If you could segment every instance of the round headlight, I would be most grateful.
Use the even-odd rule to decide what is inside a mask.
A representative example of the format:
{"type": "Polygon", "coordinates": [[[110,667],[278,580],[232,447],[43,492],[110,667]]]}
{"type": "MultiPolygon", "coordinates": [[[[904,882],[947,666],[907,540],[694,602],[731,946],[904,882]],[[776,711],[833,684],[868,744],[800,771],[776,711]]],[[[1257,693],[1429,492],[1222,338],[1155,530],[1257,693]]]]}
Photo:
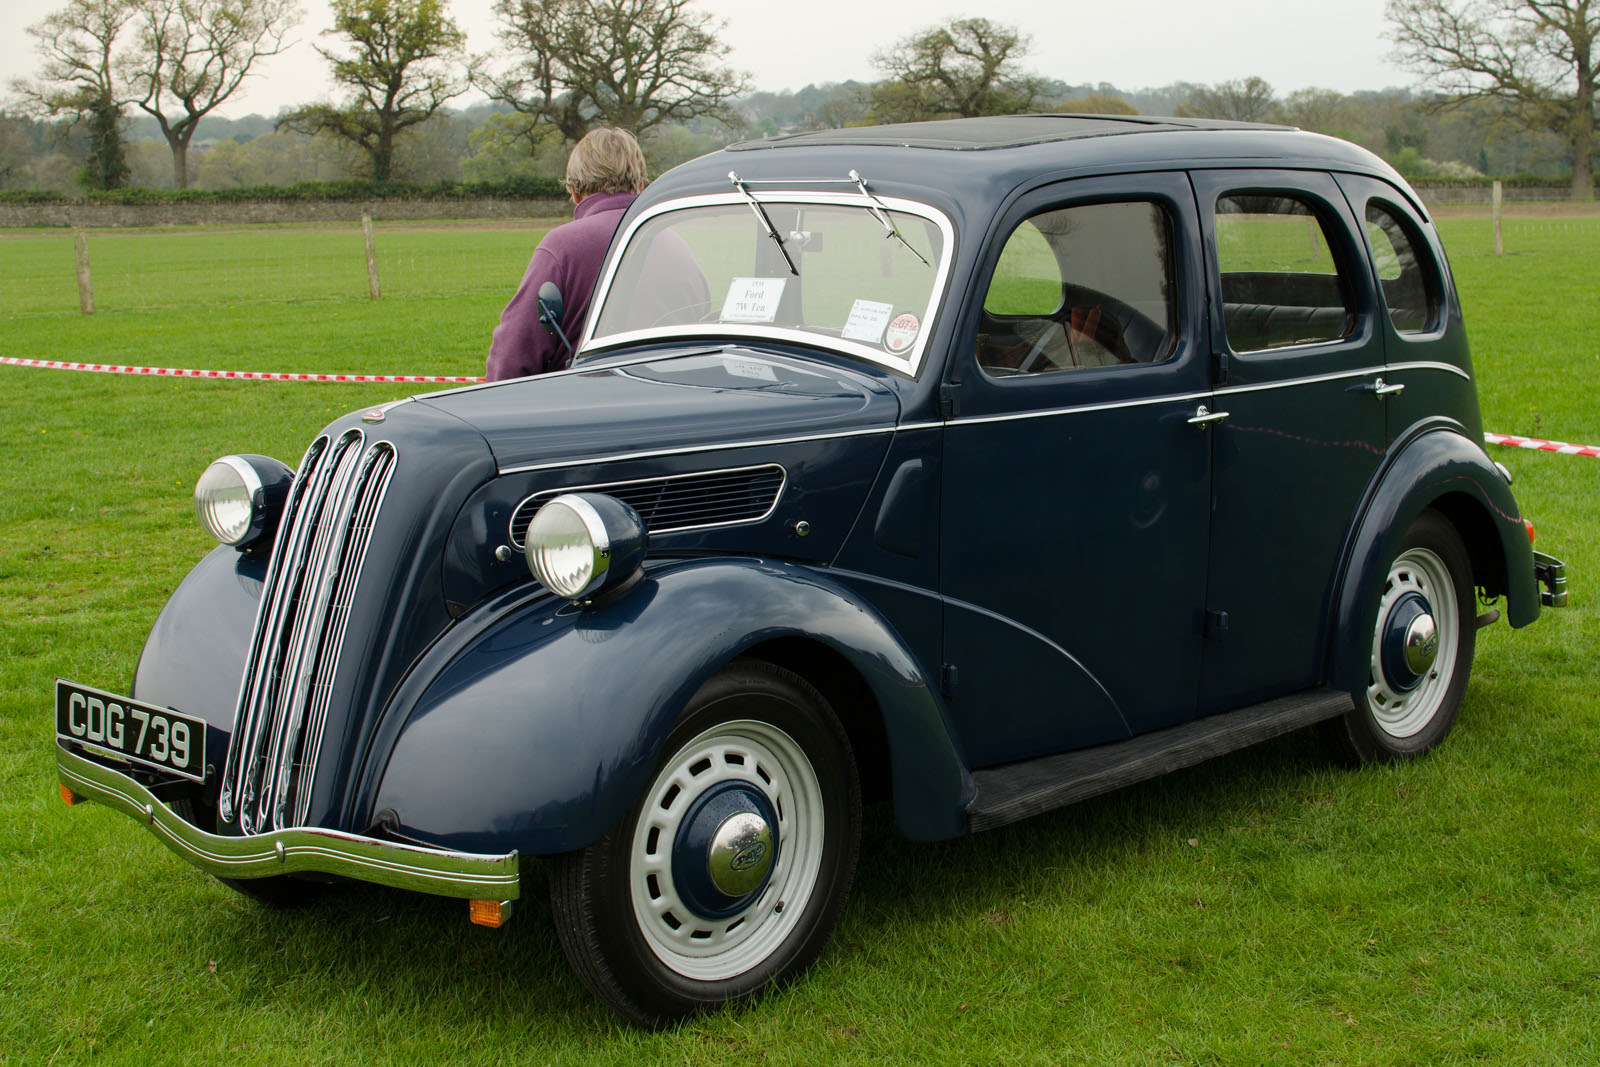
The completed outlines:
{"type": "Polygon", "coordinates": [[[213,462],[202,474],[195,487],[195,501],[198,517],[207,531],[224,544],[244,548],[258,541],[275,527],[293,473],[285,465],[268,457],[231,455],[213,462]]]}
{"type": "Polygon", "coordinates": [[[560,495],[543,505],[533,518],[527,530],[525,554],[529,568],[537,579],[555,594],[574,600],[590,599],[627,581],[643,561],[646,533],[643,521],[632,507],[602,493],[560,495]]]}

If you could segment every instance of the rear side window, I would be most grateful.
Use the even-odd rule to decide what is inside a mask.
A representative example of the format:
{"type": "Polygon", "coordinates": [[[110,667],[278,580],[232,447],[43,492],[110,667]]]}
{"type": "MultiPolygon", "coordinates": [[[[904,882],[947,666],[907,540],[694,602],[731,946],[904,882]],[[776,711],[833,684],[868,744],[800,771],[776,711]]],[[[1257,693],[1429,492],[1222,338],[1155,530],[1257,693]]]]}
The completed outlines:
{"type": "Polygon", "coordinates": [[[1377,200],[1368,202],[1365,214],[1365,224],[1384,301],[1395,329],[1402,334],[1430,333],[1439,323],[1441,285],[1431,259],[1423,252],[1420,237],[1396,209],[1377,200]]]}
{"type": "Polygon", "coordinates": [[[1040,375],[1119,365],[1156,363],[1171,355],[1175,333],[1174,280],[1171,219],[1163,207],[1148,201],[1077,205],[1043,212],[1024,221],[1006,240],[986,297],[978,342],[979,364],[994,376],[1040,375]]]}
{"type": "Polygon", "coordinates": [[[1339,340],[1351,333],[1355,324],[1352,290],[1333,253],[1324,224],[1311,204],[1295,196],[1251,193],[1222,196],[1216,207],[1216,239],[1228,343],[1236,353],[1339,340]]]}

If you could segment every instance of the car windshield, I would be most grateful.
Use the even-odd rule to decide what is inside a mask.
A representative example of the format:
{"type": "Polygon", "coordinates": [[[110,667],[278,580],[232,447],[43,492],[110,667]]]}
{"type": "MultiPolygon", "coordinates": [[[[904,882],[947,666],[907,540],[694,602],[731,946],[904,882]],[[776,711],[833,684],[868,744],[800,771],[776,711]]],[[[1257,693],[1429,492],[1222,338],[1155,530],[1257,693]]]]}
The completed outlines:
{"type": "Polygon", "coordinates": [[[601,284],[599,306],[582,347],[588,350],[644,339],[708,335],[769,338],[817,344],[912,375],[917,371],[946,272],[950,235],[949,221],[924,205],[883,198],[890,230],[865,198],[819,193],[805,200],[761,197],[759,213],[745,197],[703,197],[666,204],[636,220],[623,237],[624,245],[601,284]],[[768,218],[778,238],[767,231],[768,218]]]}

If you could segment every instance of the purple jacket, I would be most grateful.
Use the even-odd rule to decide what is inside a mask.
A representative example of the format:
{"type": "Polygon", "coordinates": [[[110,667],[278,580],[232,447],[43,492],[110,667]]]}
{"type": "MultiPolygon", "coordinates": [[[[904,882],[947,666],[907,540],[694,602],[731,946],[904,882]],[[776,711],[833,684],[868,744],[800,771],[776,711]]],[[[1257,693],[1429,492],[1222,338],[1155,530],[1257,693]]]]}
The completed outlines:
{"type": "Polygon", "coordinates": [[[554,281],[560,289],[564,303],[560,328],[575,346],[589,308],[605,252],[625,212],[638,195],[630,192],[610,192],[588,195],[575,208],[573,221],[555,228],[538,243],[519,288],[504,310],[493,334],[486,366],[487,378],[491,381],[549,372],[564,367],[569,356],[561,344],[539,323],[536,295],[543,282],[554,281]]]}

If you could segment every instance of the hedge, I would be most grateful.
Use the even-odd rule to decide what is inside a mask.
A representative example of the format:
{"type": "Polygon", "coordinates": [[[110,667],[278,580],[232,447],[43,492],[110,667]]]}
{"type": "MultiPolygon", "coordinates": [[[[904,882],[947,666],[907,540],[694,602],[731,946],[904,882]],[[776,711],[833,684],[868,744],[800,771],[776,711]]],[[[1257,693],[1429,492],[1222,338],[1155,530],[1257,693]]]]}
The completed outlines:
{"type": "Polygon", "coordinates": [[[195,202],[234,202],[258,200],[328,201],[409,200],[540,199],[565,197],[565,186],[558,178],[522,177],[495,181],[415,183],[350,179],[337,181],[301,182],[289,185],[213,190],[171,190],[137,187],[69,194],[51,190],[25,189],[0,190],[0,203],[96,203],[128,205],[195,202]]]}

